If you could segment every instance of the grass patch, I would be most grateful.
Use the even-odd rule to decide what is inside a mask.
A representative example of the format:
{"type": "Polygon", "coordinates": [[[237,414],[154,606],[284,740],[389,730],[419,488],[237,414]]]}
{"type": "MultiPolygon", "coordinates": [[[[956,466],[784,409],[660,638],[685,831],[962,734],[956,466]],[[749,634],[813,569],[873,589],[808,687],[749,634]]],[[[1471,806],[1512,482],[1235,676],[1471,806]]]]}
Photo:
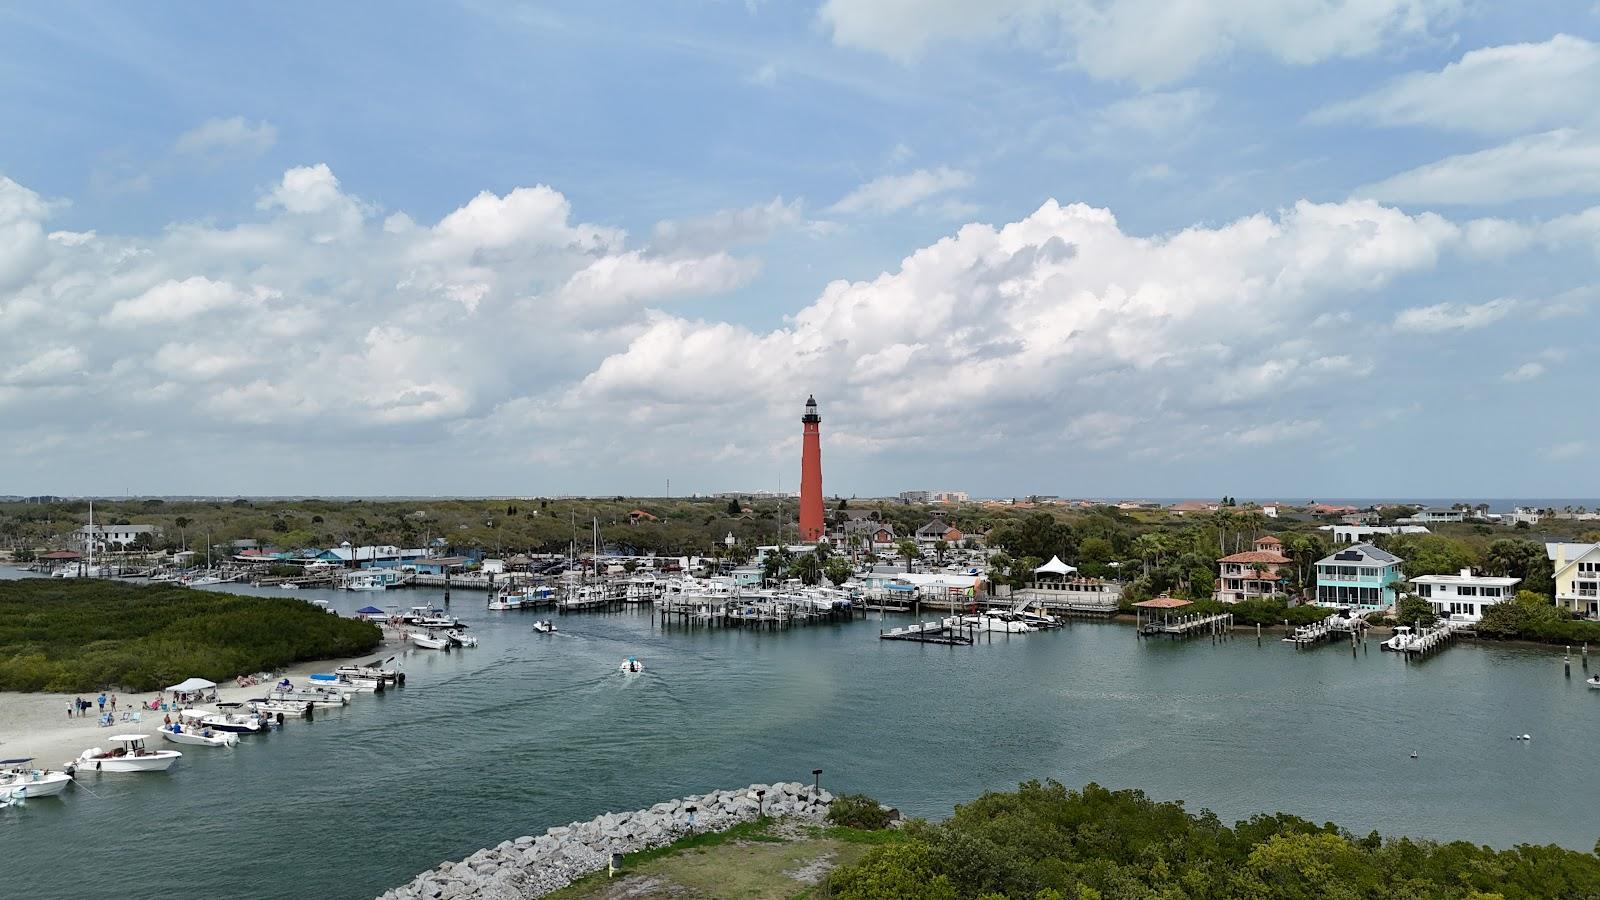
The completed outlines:
{"type": "Polygon", "coordinates": [[[299,661],[354,656],[372,651],[381,641],[381,631],[375,624],[335,616],[299,599],[247,596],[164,585],[145,587],[93,579],[0,581],[0,690],[73,692],[112,689],[139,692],[156,690],[193,675],[221,683],[239,674],[273,670],[299,661]]]}

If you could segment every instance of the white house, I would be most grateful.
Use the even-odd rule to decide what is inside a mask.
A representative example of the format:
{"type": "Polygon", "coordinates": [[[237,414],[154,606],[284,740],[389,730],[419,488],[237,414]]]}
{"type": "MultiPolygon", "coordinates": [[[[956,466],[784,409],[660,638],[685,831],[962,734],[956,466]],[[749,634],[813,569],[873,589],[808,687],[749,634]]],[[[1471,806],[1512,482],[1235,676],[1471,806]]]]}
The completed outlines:
{"type": "Polygon", "coordinates": [[[1335,544],[1347,544],[1361,542],[1376,534],[1427,534],[1431,531],[1424,525],[1405,525],[1383,526],[1364,524],[1337,524],[1320,526],[1320,530],[1331,531],[1335,544]]]}
{"type": "Polygon", "coordinates": [[[1507,519],[1510,525],[1514,526],[1518,524],[1526,523],[1530,526],[1538,524],[1543,516],[1539,508],[1527,507],[1516,507],[1507,519]]]}
{"type": "Polygon", "coordinates": [[[1404,523],[1415,524],[1429,524],[1459,522],[1463,522],[1466,514],[1465,510],[1442,507],[1429,507],[1417,511],[1414,515],[1397,520],[1404,523]]]}
{"type": "Polygon", "coordinates": [[[1572,543],[1546,543],[1547,555],[1553,565],[1556,605],[1591,619],[1600,618],[1600,544],[1572,543]]]}
{"type": "Polygon", "coordinates": [[[73,533],[77,544],[86,548],[92,534],[96,550],[115,549],[130,546],[138,540],[140,535],[148,534],[152,540],[160,535],[160,529],[151,525],[98,525],[84,526],[73,533]]]}
{"type": "Polygon", "coordinates": [[[1474,574],[1470,568],[1464,568],[1456,575],[1433,575],[1419,576],[1410,580],[1414,593],[1431,604],[1436,614],[1441,618],[1467,622],[1478,622],[1486,608],[1495,604],[1514,599],[1520,578],[1474,574]]]}

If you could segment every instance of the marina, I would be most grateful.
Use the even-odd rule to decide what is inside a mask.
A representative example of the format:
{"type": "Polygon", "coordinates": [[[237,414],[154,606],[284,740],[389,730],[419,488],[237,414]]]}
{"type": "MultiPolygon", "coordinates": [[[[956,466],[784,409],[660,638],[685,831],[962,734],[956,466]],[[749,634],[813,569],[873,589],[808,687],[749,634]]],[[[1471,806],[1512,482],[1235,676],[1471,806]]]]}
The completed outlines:
{"type": "MultiPolygon", "coordinates": [[[[1585,812],[1598,801],[1588,705],[1600,699],[1582,677],[1562,678],[1562,650],[1465,642],[1414,667],[1389,654],[1295,653],[1279,642],[1128,641],[1129,625],[1088,621],[1028,634],[990,634],[968,646],[880,639],[880,633],[916,625],[907,615],[848,619],[790,629],[664,626],[649,605],[564,615],[553,633],[535,633],[535,614],[485,613],[481,601],[450,606],[480,642],[477,650],[441,652],[391,646],[380,669],[407,677],[407,689],[338,700],[297,679],[283,702],[317,703],[310,719],[290,718],[276,735],[243,738],[236,748],[185,747],[183,759],[161,775],[109,776],[0,814],[0,833],[17,854],[12,877],[42,900],[113,897],[161,891],[160,875],[136,870],[111,883],[91,872],[63,875],[48,865],[48,848],[92,831],[112,860],[202,841],[236,842],[267,854],[292,852],[307,840],[359,842],[394,852],[350,855],[337,871],[308,869],[295,886],[267,887],[225,868],[216,874],[216,891],[272,897],[369,897],[412,876],[417,860],[458,858],[505,836],[651,802],[693,784],[749,783],[774,770],[826,769],[834,789],[868,791],[914,814],[936,814],[986,788],[1004,789],[1035,777],[1142,787],[1156,797],[1187,799],[1228,819],[1270,808],[1362,829],[1505,844],[1552,841],[1586,850],[1595,840],[1585,812]],[[1360,759],[1362,790],[1303,778],[1332,755],[1360,759]],[[400,781],[430,812],[424,824],[392,829],[383,811],[405,809],[391,787],[400,781]],[[885,732],[915,746],[939,747],[913,767],[880,752],[885,732]],[[209,814],[217,790],[256,813],[248,821],[209,814]],[[1323,703],[1350,696],[1383,698],[1348,715],[1327,716],[1323,703]],[[532,785],[509,785],[498,773],[507,769],[540,773],[532,785]],[[619,659],[639,660],[642,672],[619,676],[619,659]],[[415,760],[430,760],[430,778],[415,779],[415,760]],[[343,815],[356,806],[377,812],[370,820],[343,815]],[[874,686],[910,685],[892,699],[874,686]],[[586,747],[583,766],[570,765],[575,746],[586,747]],[[473,722],[474,741],[461,741],[462,723],[473,722]],[[136,831],[115,826],[131,816],[142,822],[136,831]]],[[[363,593],[307,589],[346,616],[367,604],[363,593]]],[[[0,717],[0,756],[26,749],[0,717]]],[[[208,589],[275,597],[279,589],[222,584],[208,589]]],[[[442,606],[442,594],[418,590],[415,605],[442,606]]],[[[90,722],[81,748],[100,739],[90,722]]],[[[56,769],[66,757],[35,762],[56,769]]]]}

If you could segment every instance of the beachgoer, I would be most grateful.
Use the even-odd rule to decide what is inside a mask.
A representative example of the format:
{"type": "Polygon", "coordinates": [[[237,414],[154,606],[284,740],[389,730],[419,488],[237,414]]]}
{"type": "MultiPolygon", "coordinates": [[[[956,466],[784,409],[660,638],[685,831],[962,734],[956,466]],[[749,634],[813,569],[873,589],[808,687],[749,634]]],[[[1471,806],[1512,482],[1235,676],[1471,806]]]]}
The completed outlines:
{"type": "Polygon", "coordinates": [[[101,711],[103,711],[107,700],[106,695],[103,693],[97,697],[97,702],[99,707],[101,711]]]}
{"type": "Polygon", "coordinates": [[[67,716],[70,718],[73,714],[74,704],[69,702],[67,710],[67,716]]]}
{"type": "Polygon", "coordinates": [[[117,704],[117,696],[113,693],[110,699],[110,704],[113,711],[115,711],[117,704]]]}

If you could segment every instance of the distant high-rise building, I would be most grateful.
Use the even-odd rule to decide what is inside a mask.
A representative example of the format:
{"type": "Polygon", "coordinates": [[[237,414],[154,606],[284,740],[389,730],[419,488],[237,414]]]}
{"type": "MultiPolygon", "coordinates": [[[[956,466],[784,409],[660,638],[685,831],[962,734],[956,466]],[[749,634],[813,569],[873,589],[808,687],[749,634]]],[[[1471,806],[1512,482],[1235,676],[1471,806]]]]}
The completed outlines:
{"type": "Polygon", "coordinates": [[[800,509],[799,514],[799,531],[801,542],[812,543],[820,540],[825,532],[820,451],[820,417],[814,396],[810,396],[807,401],[803,418],[803,436],[800,509]]]}

